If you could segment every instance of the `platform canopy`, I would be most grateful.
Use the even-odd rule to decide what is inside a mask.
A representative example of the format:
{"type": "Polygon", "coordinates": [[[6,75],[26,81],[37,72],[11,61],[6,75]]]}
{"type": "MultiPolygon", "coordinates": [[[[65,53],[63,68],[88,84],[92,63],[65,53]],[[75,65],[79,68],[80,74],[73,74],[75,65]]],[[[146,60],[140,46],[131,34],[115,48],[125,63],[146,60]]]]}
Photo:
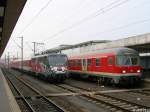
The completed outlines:
{"type": "Polygon", "coordinates": [[[132,48],[136,50],[140,53],[150,53],[150,33],[145,33],[147,34],[143,34],[129,37],[117,40],[112,41],[110,42],[98,44],[94,46],[93,45],[93,49],[96,49],[94,50],[99,49],[111,48],[120,47],[127,47],[132,48]]]}
{"type": "Polygon", "coordinates": [[[8,41],[15,26],[24,6],[26,2],[26,0],[0,0],[0,56],[1,56],[6,46],[8,41]]]}

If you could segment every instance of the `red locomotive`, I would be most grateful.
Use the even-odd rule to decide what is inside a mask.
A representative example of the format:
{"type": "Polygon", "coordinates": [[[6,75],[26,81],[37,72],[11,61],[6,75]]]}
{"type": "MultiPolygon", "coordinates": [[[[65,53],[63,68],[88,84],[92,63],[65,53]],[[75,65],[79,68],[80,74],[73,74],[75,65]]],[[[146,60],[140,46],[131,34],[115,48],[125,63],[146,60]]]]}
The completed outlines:
{"type": "Polygon", "coordinates": [[[131,84],[140,83],[142,78],[142,74],[141,71],[142,67],[140,65],[139,55],[137,51],[133,50],[134,49],[127,48],[121,47],[123,48],[115,48],[99,50],[93,51],[89,53],[80,54],[76,56],[73,56],[69,57],[69,62],[68,66],[69,72],[72,74],[70,75],[74,77],[78,76],[91,79],[98,80],[105,83],[122,84],[131,84]]]}
{"type": "MultiPolygon", "coordinates": [[[[44,79],[48,80],[52,82],[61,82],[65,80],[68,74],[67,66],[68,60],[66,55],[64,54],[45,54],[47,55],[42,55],[36,56],[28,60],[24,60],[23,63],[23,71],[25,72],[29,72],[33,74],[33,75],[41,78],[44,79]]],[[[21,70],[21,61],[16,60],[16,61],[11,62],[11,68],[12,68],[16,69],[21,70]]]]}

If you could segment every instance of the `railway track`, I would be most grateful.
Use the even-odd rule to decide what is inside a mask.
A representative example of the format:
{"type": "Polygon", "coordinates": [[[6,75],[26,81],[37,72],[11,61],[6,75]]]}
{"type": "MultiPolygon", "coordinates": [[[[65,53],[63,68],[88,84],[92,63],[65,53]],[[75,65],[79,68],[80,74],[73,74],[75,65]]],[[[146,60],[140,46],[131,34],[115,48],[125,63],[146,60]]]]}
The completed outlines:
{"type": "Polygon", "coordinates": [[[131,91],[131,93],[144,95],[145,96],[150,97],[150,90],[139,90],[137,91],[131,91]]]}
{"type": "MultiPolygon", "coordinates": [[[[129,102],[129,101],[114,97],[109,95],[103,94],[99,94],[95,95],[91,94],[80,94],[82,95],[78,97],[81,97],[83,99],[96,104],[109,110],[112,111],[116,112],[117,111],[123,111],[121,112],[128,111],[126,112],[135,111],[139,111],[141,109],[146,109],[150,108],[150,107],[145,106],[141,105],[131,102],[129,102]]],[[[61,84],[59,85],[55,85],[61,88],[74,93],[91,92],[91,90],[89,89],[87,89],[71,85],[65,84],[61,84]]],[[[32,95],[33,94],[35,93],[31,93],[31,95],[35,97],[29,97],[31,96],[29,95],[24,95],[25,99],[32,99],[37,98],[41,98],[41,96],[36,94],[37,95],[32,95]]],[[[18,95],[19,97],[15,97],[20,100],[20,99],[24,99],[20,97],[22,95],[18,95]]],[[[19,79],[20,81],[20,78],[19,79]]]]}
{"type": "Polygon", "coordinates": [[[16,97],[15,97],[18,104],[19,104],[21,111],[26,112],[65,112],[65,110],[64,110],[42,94],[36,89],[34,88],[30,85],[25,82],[13,74],[9,72],[4,69],[3,70],[3,71],[7,80],[9,84],[10,86],[11,84],[11,90],[12,88],[14,92],[15,90],[15,93],[16,97]]]}
{"type": "MultiPolygon", "coordinates": [[[[93,103],[104,105],[104,107],[105,107],[112,111],[121,111],[125,112],[123,111],[130,112],[137,111],[143,109],[150,109],[150,107],[142,105],[141,103],[141,105],[133,102],[130,102],[130,101],[119,98],[114,97],[114,96],[103,94],[99,94],[95,95],[91,94],[92,95],[88,94],[82,94],[82,98],[83,98],[91,102],[95,102],[93,103]]],[[[71,92],[79,92],[88,91],[88,92],[91,90],[80,88],[82,87],[77,87],[72,85],[62,84],[60,85],[55,85],[61,88],[65,89],[71,92]]]]}

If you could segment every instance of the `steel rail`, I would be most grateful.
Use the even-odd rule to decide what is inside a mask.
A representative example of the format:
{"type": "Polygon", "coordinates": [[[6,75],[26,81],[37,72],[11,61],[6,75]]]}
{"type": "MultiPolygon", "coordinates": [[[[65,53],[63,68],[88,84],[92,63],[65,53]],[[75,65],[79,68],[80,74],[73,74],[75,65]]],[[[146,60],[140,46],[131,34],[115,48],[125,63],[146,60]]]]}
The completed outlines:
{"type": "MultiPolygon", "coordinates": [[[[90,99],[92,99],[92,100],[100,102],[113,107],[118,108],[116,109],[123,110],[125,112],[132,112],[128,110],[117,106],[112,104],[108,102],[106,102],[104,101],[89,95],[83,94],[84,95],[80,95],[90,99]]],[[[60,85],[57,85],[57,86],[62,88],[71,92],[77,92],[71,89],[67,88],[66,88],[60,85]]]]}
{"type": "Polygon", "coordinates": [[[28,102],[26,99],[16,86],[10,79],[6,74],[7,74],[4,70],[3,71],[5,74],[5,76],[10,83],[18,94],[20,95],[21,99],[23,99],[23,100],[30,110],[32,112],[36,112],[28,102]]]}
{"type": "MultiPolygon", "coordinates": [[[[108,98],[109,100],[109,98],[114,99],[118,101],[124,102],[124,103],[133,105],[134,106],[138,106],[140,108],[149,109],[150,107],[141,105],[133,102],[130,102],[130,101],[119,98],[114,97],[109,95],[105,95],[105,94],[100,93],[96,95],[101,96],[108,98]]],[[[117,106],[110,102],[106,102],[101,100],[101,99],[91,96],[91,95],[84,94],[81,96],[87,97],[94,100],[101,102],[114,107],[120,109],[124,111],[129,111],[127,112],[133,111],[122,107],[117,106]]],[[[68,88],[64,87],[61,85],[55,85],[57,86],[67,90],[71,92],[77,92],[75,90],[68,88]]],[[[74,86],[70,85],[66,85],[68,86],[75,87],[73,88],[81,89],[85,91],[91,91],[87,89],[87,90],[84,88],[74,86]]]]}
{"type": "MultiPolygon", "coordinates": [[[[111,103],[112,102],[102,101],[102,99],[99,99],[95,97],[85,94],[83,95],[81,95],[90,99],[92,99],[96,101],[101,102],[112,107],[119,109],[119,110],[128,111],[129,112],[134,110],[125,109],[127,108],[120,107],[111,103]]],[[[118,100],[124,102],[127,104],[131,104],[131,107],[133,104],[133,108],[135,106],[138,106],[138,110],[140,108],[150,108],[150,107],[147,107],[142,105],[136,104],[138,103],[130,102],[130,101],[118,98],[107,95],[105,95],[101,93],[97,95],[99,95],[105,97],[109,99],[110,98],[112,98],[113,101],[113,99],[118,100]]],[[[14,77],[18,78],[18,81],[19,79],[22,83],[23,82],[33,89],[36,93],[37,91],[39,95],[39,93],[42,94],[40,92],[35,89],[36,88],[31,87],[31,85],[29,85],[29,84],[25,82],[21,79],[16,76],[14,77]]],[[[62,88],[72,92],[77,92],[73,89],[70,89],[62,86],[60,85],[55,85],[61,87],[62,88]]],[[[74,88],[80,89],[81,91],[81,89],[85,91],[90,91],[90,90],[83,88],[70,85],[67,85],[71,87],[72,86],[74,88]]],[[[46,97],[43,95],[46,99],[48,97],[46,97]]]]}
{"type": "Polygon", "coordinates": [[[41,98],[42,98],[54,107],[57,109],[55,110],[58,110],[60,112],[64,112],[67,110],[64,110],[64,109],[60,107],[55,103],[51,100],[45,96],[39,91],[35,88],[33,88],[33,86],[27,83],[21,79],[19,78],[14,74],[10,72],[9,73],[11,74],[18,80],[29,88],[33,91],[39,95],[37,96],[41,96],[41,98]]]}
{"type": "Polygon", "coordinates": [[[139,91],[131,91],[131,93],[138,93],[142,95],[150,97],[150,91],[146,90],[143,90],[139,91]]]}
{"type": "MultiPolygon", "coordinates": [[[[149,106],[146,106],[142,105],[132,102],[131,102],[127,100],[115,97],[111,96],[112,95],[108,95],[101,93],[99,93],[95,95],[97,95],[105,96],[106,97],[110,97],[114,99],[123,101],[129,103],[130,103],[134,105],[138,106],[142,108],[150,108],[149,106]]],[[[90,90],[83,88],[71,85],[73,87],[85,90],[86,91],[90,91],[90,90]]],[[[149,89],[145,89],[142,91],[150,91],[149,89]]],[[[132,92],[132,91],[133,90],[129,91],[132,92]]],[[[150,94],[149,93],[149,95],[150,95],[150,94]]]]}

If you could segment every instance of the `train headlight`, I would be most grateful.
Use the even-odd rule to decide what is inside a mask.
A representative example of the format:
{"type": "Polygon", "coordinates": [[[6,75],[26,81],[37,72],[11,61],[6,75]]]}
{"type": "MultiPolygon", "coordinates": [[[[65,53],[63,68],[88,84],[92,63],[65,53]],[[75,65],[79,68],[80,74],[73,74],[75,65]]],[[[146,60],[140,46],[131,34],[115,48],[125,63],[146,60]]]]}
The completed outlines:
{"type": "Polygon", "coordinates": [[[140,70],[137,70],[137,73],[140,73],[140,70]]]}
{"type": "Polygon", "coordinates": [[[57,67],[52,67],[51,70],[53,71],[57,71],[57,67]]]}
{"type": "Polygon", "coordinates": [[[125,69],[124,71],[123,69],[122,73],[126,73],[125,69]]]}

